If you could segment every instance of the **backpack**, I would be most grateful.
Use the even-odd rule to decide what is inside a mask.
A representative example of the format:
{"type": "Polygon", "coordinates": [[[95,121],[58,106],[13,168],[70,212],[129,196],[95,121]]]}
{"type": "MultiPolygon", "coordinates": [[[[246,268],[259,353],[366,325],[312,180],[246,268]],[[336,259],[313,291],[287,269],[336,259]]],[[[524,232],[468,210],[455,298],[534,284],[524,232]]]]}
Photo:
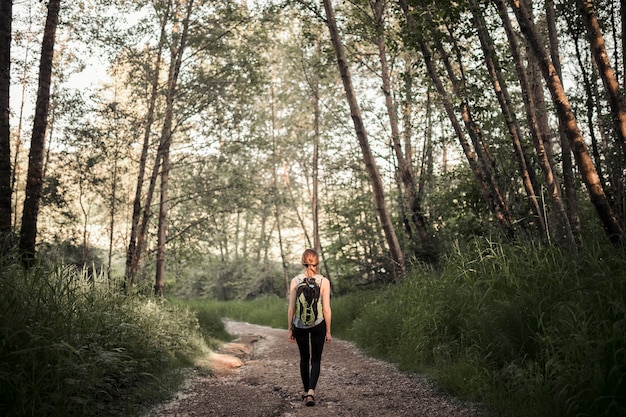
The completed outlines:
{"type": "Polygon", "coordinates": [[[320,292],[320,287],[314,277],[304,277],[301,282],[296,288],[296,313],[297,315],[305,326],[310,326],[314,324],[318,317],[319,312],[318,311],[320,292]]]}

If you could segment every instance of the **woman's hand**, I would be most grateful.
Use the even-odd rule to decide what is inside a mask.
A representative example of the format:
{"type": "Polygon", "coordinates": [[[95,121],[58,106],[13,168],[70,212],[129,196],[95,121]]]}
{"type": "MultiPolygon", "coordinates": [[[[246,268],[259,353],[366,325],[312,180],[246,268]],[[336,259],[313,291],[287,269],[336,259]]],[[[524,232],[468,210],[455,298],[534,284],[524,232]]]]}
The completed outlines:
{"type": "Polygon", "coordinates": [[[291,328],[289,328],[288,333],[289,341],[292,343],[296,342],[295,341],[295,339],[293,335],[293,329],[291,328]]]}
{"type": "Polygon", "coordinates": [[[332,341],[332,337],[330,332],[327,332],[325,337],[325,341],[327,342],[331,342],[332,341]]]}

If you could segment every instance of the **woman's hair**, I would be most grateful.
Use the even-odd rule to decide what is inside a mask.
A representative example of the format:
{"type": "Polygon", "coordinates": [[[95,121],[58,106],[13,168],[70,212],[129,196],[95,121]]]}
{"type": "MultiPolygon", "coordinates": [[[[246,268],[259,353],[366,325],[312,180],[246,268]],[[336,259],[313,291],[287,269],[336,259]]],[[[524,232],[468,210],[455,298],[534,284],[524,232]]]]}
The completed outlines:
{"type": "Polygon", "coordinates": [[[302,256],[302,263],[306,270],[305,276],[312,277],[318,273],[317,268],[319,262],[319,258],[317,252],[313,249],[306,249],[302,256]]]}

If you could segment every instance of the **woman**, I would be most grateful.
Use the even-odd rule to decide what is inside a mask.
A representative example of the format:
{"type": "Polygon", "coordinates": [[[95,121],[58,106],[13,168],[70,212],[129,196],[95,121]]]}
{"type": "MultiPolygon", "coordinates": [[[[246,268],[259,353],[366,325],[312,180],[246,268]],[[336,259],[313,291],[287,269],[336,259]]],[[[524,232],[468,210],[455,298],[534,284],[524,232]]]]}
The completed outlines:
{"type": "MultiPolygon", "coordinates": [[[[315,389],[320,373],[321,359],[324,343],[332,341],[331,330],[330,283],[328,279],[319,274],[317,270],[319,259],[317,252],[312,249],[306,249],[302,256],[302,263],[305,269],[304,273],[293,278],[290,285],[288,315],[289,341],[297,343],[300,354],[300,373],[304,389],[303,402],[308,406],[315,406],[315,389]],[[300,309],[296,306],[299,296],[299,285],[310,283],[311,289],[315,284],[319,286],[319,298],[315,298],[311,311],[315,311],[314,317],[311,319],[312,323],[298,314],[300,309]]],[[[318,291],[316,286],[313,292],[318,291]]]]}

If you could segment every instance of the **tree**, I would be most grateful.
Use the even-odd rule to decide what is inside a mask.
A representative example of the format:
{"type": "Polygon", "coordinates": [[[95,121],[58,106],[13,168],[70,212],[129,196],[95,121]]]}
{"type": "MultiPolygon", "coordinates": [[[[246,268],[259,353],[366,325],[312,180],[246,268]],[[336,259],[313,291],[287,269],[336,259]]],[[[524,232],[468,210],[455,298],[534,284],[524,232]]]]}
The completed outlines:
{"type": "MultiPolygon", "coordinates": [[[[131,290],[139,265],[140,258],[143,248],[144,237],[140,235],[138,243],[139,227],[141,218],[142,208],[141,200],[147,160],[153,123],[154,123],[156,102],[159,89],[159,77],[161,69],[162,53],[166,37],[166,24],[168,23],[171,4],[171,0],[168,0],[164,13],[161,19],[161,26],[159,39],[157,48],[156,61],[154,66],[150,88],[150,96],[145,125],[144,130],[144,134],[139,161],[131,221],[131,228],[126,256],[125,273],[125,285],[127,290],[131,290]]],[[[146,198],[146,203],[150,205],[151,191],[146,198]]]]}
{"type": "Polygon", "coordinates": [[[12,188],[11,183],[10,120],[10,113],[9,109],[10,69],[11,60],[10,56],[11,40],[12,12],[12,0],[0,0],[0,257],[8,248],[10,241],[12,212],[11,207],[12,188]]]}
{"type": "Polygon", "coordinates": [[[503,72],[497,57],[493,40],[488,31],[483,12],[475,0],[470,0],[469,4],[473,19],[478,35],[488,73],[501,109],[513,147],[514,153],[518,164],[519,172],[528,200],[539,234],[543,236],[546,232],[545,220],[536,195],[525,153],[522,145],[523,135],[515,113],[514,107],[503,72]]]}
{"type": "Polygon", "coordinates": [[[29,157],[29,162],[26,187],[26,194],[23,212],[19,246],[23,262],[29,267],[34,261],[37,230],[37,224],[43,179],[43,166],[46,130],[50,98],[50,89],[55,40],[60,8],[60,0],[50,0],[47,6],[48,10],[44,32],[39,70],[38,87],[37,97],[29,157]]]}
{"type": "MultiPolygon", "coordinates": [[[[509,43],[510,50],[517,73],[526,112],[527,123],[535,150],[535,154],[542,172],[556,216],[558,225],[558,241],[571,250],[575,250],[576,246],[568,216],[561,195],[560,186],[551,155],[551,150],[549,128],[547,121],[547,112],[540,83],[532,74],[536,61],[532,53],[529,59],[529,69],[523,66],[522,54],[503,2],[496,1],[509,43]],[[534,84],[529,78],[534,78],[534,84]]],[[[549,229],[548,220],[544,218],[546,232],[549,238],[549,229]]]]}
{"type": "Polygon", "coordinates": [[[402,147],[397,106],[392,96],[391,77],[387,57],[384,30],[384,20],[385,8],[382,1],[377,0],[369,3],[373,9],[376,32],[375,42],[377,47],[380,64],[382,83],[382,88],[385,98],[385,104],[388,114],[391,133],[392,143],[398,165],[399,176],[406,193],[407,206],[409,210],[411,219],[416,229],[422,249],[423,254],[422,258],[430,262],[436,261],[438,256],[435,249],[435,245],[427,228],[426,219],[421,206],[421,201],[410,160],[406,157],[402,147]]]}
{"type": "MultiPolygon", "coordinates": [[[[496,183],[488,167],[488,162],[484,153],[480,130],[472,118],[466,97],[461,96],[459,82],[455,80],[454,70],[452,69],[442,46],[438,48],[443,58],[450,81],[453,86],[454,94],[448,93],[433,60],[433,54],[415,18],[407,1],[399,0],[400,5],[405,17],[410,33],[414,38],[421,53],[429,76],[434,84],[441,100],[447,116],[453,128],[485,202],[493,214],[505,236],[514,237],[514,230],[511,218],[500,192],[496,187],[496,183]],[[461,102],[461,115],[464,123],[474,144],[474,150],[470,143],[455,112],[452,97],[458,97],[461,102]]],[[[433,22],[425,24],[429,25],[433,22]]]]}
{"type": "Polygon", "coordinates": [[[616,142],[622,149],[622,153],[626,156],[626,105],[615,73],[610,63],[603,36],[597,17],[593,0],[578,0],[578,4],[583,21],[587,29],[588,37],[594,59],[599,71],[599,75],[603,82],[610,106],[615,132],[616,142]]]}
{"type": "Polygon", "coordinates": [[[370,148],[359,105],[356,98],[344,49],[335,19],[334,10],[330,0],[324,0],[324,6],[326,13],[327,23],[344,87],[357,137],[363,156],[364,163],[371,182],[374,195],[374,205],[378,214],[379,220],[383,229],[395,270],[401,275],[405,274],[405,260],[386,205],[383,186],[376,162],[370,148]]]}
{"type": "Polygon", "coordinates": [[[528,10],[524,2],[517,0],[509,0],[509,3],[515,14],[521,30],[524,36],[531,46],[536,57],[547,87],[550,92],[560,122],[569,141],[582,179],[602,225],[608,237],[613,244],[623,246],[626,240],[622,229],[605,194],[594,164],[590,156],[564,88],[550,57],[542,43],[540,37],[528,10]]]}
{"type": "Polygon", "coordinates": [[[159,152],[161,154],[160,189],[160,197],[158,227],[157,238],[157,259],[155,281],[155,295],[162,296],[164,291],[165,251],[167,236],[168,190],[168,185],[170,169],[170,150],[172,138],[172,124],[175,94],[183,55],[185,51],[190,22],[190,18],[193,8],[193,0],[188,0],[184,17],[182,23],[182,32],[179,39],[179,45],[171,45],[171,57],[170,68],[168,77],[165,116],[161,133],[159,152]]]}

